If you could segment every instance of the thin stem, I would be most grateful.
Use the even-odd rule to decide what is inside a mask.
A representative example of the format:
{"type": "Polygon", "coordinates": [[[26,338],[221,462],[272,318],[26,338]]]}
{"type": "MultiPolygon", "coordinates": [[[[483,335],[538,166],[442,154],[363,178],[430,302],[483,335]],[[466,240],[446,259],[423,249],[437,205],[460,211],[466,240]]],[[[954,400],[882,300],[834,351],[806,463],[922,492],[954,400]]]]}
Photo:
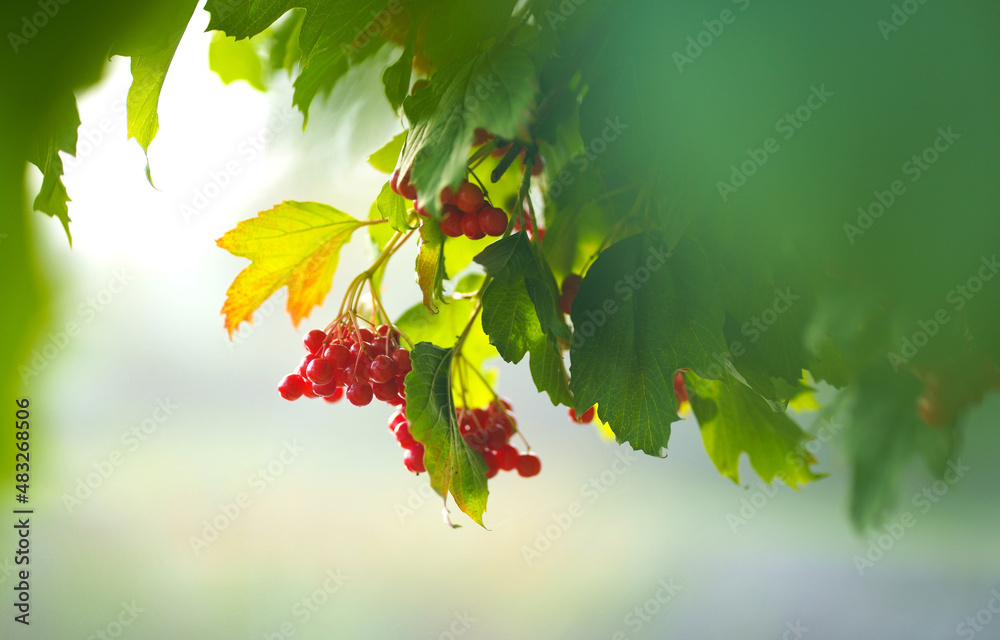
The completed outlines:
{"type": "Polygon", "coordinates": [[[524,199],[526,198],[530,189],[531,169],[534,163],[534,157],[526,159],[525,167],[514,208],[509,220],[507,228],[502,237],[506,238],[512,233],[513,227],[518,217],[522,216],[524,199]]]}

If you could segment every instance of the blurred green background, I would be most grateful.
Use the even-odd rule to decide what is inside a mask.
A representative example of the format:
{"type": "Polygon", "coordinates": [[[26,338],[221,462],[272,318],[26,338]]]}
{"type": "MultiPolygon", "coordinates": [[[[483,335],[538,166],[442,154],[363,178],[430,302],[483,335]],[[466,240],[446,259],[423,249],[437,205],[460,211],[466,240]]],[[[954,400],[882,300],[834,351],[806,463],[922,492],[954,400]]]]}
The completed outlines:
{"type": "MultiPolygon", "coordinates": [[[[229,342],[218,314],[226,287],[244,263],[215,247],[214,241],[237,222],[284,199],[324,201],[362,218],[385,179],[363,161],[400,128],[369,74],[353,71],[324,104],[313,106],[307,138],[286,81],[263,95],[240,82],[226,87],[207,69],[207,14],[198,11],[178,51],[160,102],[161,131],[148,156],[156,189],[146,183],[142,151],[125,137],[124,99],[130,80],[127,60],[113,58],[100,82],[78,96],[82,123],[77,158],[66,160],[74,239],[72,251],[58,222],[36,213],[29,218],[42,273],[54,296],[34,349],[58,348],[22,389],[32,402],[32,625],[15,625],[10,604],[0,619],[0,638],[220,638],[811,638],[1000,638],[1000,614],[981,614],[1000,587],[1000,512],[996,505],[999,399],[993,395],[968,418],[960,459],[970,470],[932,504],[915,498],[934,481],[915,465],[900,502],[916,521],[898,540],[853,532],[847,518],[845,464],[834,439],[815,453],[829,477],[798,493],[781,486],[764,492],[746,464],[743,489],[720,477],[708,459],[692,419],[675,425],[668,460],[632,455],[567,417],[534,390],[524,367],[501,366],[500,390],[513,401],[518,422],[543,460],[543,474],[529,481],[505,473],[492,482],[486,532],[451,509],[462,529],[448,530],[423,478],[405,472],[401,451],[386,428],[387,408],[282,401],[273,387],[299,360],[301,335],[284,316],[280,292],[229,342]],[[880,542],[887,548],[873,566],[859,570],[856,558],[880,542]],[[191,541],[214,522],[222,529],[206,546],[191,541]],[[345,110],[346,96],[361,90],[372,98],[345,110]],[[80,333],[65,341],[57,334],[74,320],[80,333]],[[980,612],[981,631],[959,626],[980,612]]],[[[398,255],[389,268],[387,306],[397,314],[420,299],[412,278],[412,252],[398,255]]],[[[9,603],[14,586],[12,516],[6,515],[0,535],[0,588],[9,603]]],[[[367,240],[360,234],[341,256],[342,273],[358,270],[371,259],[367,240]]],[[[340,277],[310,327],[332,318],[348,278],[340,277]]],[[[33,167],[25,176],[32,195],[41,182],[33,167]]],[[[815,413],[796,416],[814,429],[815,413]]],[[[9,486],[0,504],[14,505],[9,486]]]]}

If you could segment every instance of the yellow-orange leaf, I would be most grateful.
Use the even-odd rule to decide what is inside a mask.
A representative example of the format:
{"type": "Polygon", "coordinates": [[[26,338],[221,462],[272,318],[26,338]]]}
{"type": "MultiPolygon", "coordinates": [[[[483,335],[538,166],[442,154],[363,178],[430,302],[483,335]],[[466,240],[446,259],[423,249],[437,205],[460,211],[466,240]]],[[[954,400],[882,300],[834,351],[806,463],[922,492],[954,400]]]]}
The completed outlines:
{"type": "Polygon", "coordinates": [[[252,262],[238,275],[230,286],[221,312],[225,317],[225,326],[230,335],[244,321],[250,321],[253,313],[263,302],[282,286],[288,286],[287,310],[295,326],[323,301],[331,288],[339,257],[339,250],[349,241],[353,231],[366,224],[328,205],[312,202],[285,201],[271,209],[259,213],[257,217],[243,221],[217,241],[217,245],[240,257],[249,258],[252,262]]]}

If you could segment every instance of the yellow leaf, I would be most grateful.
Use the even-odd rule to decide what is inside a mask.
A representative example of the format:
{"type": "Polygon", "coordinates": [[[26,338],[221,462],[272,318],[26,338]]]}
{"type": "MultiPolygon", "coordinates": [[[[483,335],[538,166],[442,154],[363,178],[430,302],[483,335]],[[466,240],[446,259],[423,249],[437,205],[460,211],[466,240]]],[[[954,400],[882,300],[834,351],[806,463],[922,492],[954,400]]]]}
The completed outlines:
{"type": "Polygon", "coordinates": [[[349,240],[354,230],[371,222],[362,222],[328,205],[312,202],[286,201],[269,210],[260,212],[256,218],[243,221],[217,241],[217,245],[236,256],[248,258],[252,261],[235,279],[228,289],[226,300],[221,312],[225,317],[225,326],[230,335],[244,321],[249,321],[254,311],[281,286],[288,286],[287,310],[295,326],[323,301],[331,288],[340,250],[349,240]]]}

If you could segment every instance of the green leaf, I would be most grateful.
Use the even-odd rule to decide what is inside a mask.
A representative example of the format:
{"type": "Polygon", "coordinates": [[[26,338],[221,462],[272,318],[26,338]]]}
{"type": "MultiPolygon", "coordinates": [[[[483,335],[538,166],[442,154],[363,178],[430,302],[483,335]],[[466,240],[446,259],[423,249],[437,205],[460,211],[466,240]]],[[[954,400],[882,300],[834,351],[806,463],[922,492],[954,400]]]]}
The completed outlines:
{"type": "Polygon", "coordinates": [[[518,363],[535,343],[544,338],[534,307],[522,280],[507,284],[497,280],[492,280],[483,293],[482,327],[501,357],[507,362],[518,363]]]}
{"type": "Polygon", "coordinates": [[[416,344],[411,354],[412,370],[405,378],[407,394],[406,413],[412,436],[425,447],[423,462],[430,476],[431,487],[445,499],[450,492],[458,507],[478,524],[483,527],[482,515],[486,509],[488,494],[485,461],[480,454],[467,445],[459,430],[453,401],[450,375],[454,352],[423,342],[416,344]]]}
{"type": "Polygon", "coordinates": [[[308,117],[309,106],[320,91],[329,92],[348,69],[351,59],[362,54],[370,54],[385,42],[378,34],[374,39],[364,38],[364,31],[385,5],[384,0],[344,0],[337,2],[327,2],[323,0],[279,0],[275,1],[245,0],[235,3],[231,0],[208,0],[205,8],[212,14],[208,29],[221,30],[239,39],[250,37],[263,31],[282,15],[298,6],[306,10],[299,33],[299,44],[302,54],[302,69],[294,84],[295,88],[293,103],[308,117]],[[354,47],[356,39],[360,47],[354,47]]]}
{"type": "Polygon", "coordinates": [[[846,425],[844,443],[853,468],[852,474],[850,512],[852,522],[860,530],[880,525],[895,506],[901,486],[914,457],[923,457],[937,474],[942,474],[950,457],[957,447],[955,430],[930,427],[918,418],[916,407],[922,385],[916,377],[904,372],[893,374],[884,364],[880,363],[864,372],[859,380],[848,388],[840,406],[840,415],[846,425]]]}
{"type": "MultiPolygon", "coordinates": [[[[129,138],[136,138],[144,152],[148,154],[148,148],[158,131],[159,123],[157,110],[160,93],[170,65],[178,45],[197,4],[190,1],[190,9],[173,14],[169,23],[159,26],[164,35],[156,42],[134,51],[122,52],[122,55],[130,55],[132,82],[127,97],[127,130],[129,138]]],[[[147,158],[147,179],[152,183],[147,158]]]]}
{"type": "Polygon", "coordinates": [[[522,284],[532,302],[541,330],[553,340],[557,338],[570,339],[570,333],[557,306],[559,294],[557,285],[546,261],[536,245],[529,240],[524,231],[493,243],[475,258],[476,262],[483,266],[487,273],[498,282],[508,285],[522,284]]]}
{"type": "Polygon", "coordinates": [[[377,207],[382,218],[388,220],[389,226],[393,229],[399,231],[405,231],[411,229],[407,221],[407,214],[406,199],[392,191],[390,183],[386,182],[383,186],[377,198],[376,203],[377,207]]]}
{"type": "Polygon", "coordinates": [[[764,400],[743,384],[728,375],[721,381],[702,379],[690,373],[685,374],[692,409],[698,421],[706,451],[720,473],[739,484],[739,464],[741,453],[747,453],[754,471],[768,484],[777,477],[793,489],[824,476],[815,474],[809,467],[814,461],[804,445],[811,438],[787,414],[774,412],[764,400]]]}
{"type": "Polygon", "coordinates": [[[625,442],[652,455],[659,455],[668,442],[671,422],[678,420],[673,384],[674,373],[681,368],[693,369],[702,378],[722,379],[729,354],[723,334],[725,312],[702,251],[690,241],[682,241],[671,254],[667,252],[664,238],[657,232],[647,232],[616,243],[603,252],[587,272],[572,308],[574,335],[571,351],[571,387],[577,412],[600,403],[601,418],[610,425],[619,443],[625,442]]]}
{"type": "Polygon", "coordinates": [[[494,242],[475,257],[475,261],[481,265],[491,277],[500,282],[507,284],[513,283],[522,278],[534,260],[534,256],[530,247],[530,240],[523,231],[494,242]]]}
{"type": "MultiPolygon", "coordinates": [[[[452,347],[474,313],[476,304],[473,298],[451,298],[441,308],[439,313],[434,314],[421,304],[416,304],[401,315],[395,325],[414,342],[429,342],[444,348],[452,347]]],[[[484,372],[482,366],[485,360],[496,356],[496,351],[482,330],[480,322],[474,322],[470,328],[463,346],[461,356],[455,364],[457,375],[455,381],[455,393],[461,393],[460,382],[464,381],[465,394],[457,396],[464,406],[482,407],[493,401],[494,397],[488,386],[482,381],[476,371],[492,383],[496,375],[490,370],[484,372]]],[[[474,275],[463,279],[463,285],[478,288],[477,280],[482,278],[474,275]]]]}
{"type": "Polygon", "coordinates": [[[434,301],[443,299],[443,282],[446,277],[444,266],[444,256],[443,251],[445,242],[444,237],[437,224],[427,220],[419,227],[420,243],[416,263],[417,280],[423,295],[423,305],[434,314],[438,311],[434,301]]]}
{"type": "Polygon", "coordinates": [[[534,262],[526,263],[502,259],[513,255],[508,249],[512,242],[494,249],[490,248],[483,252],[483,261],[495,268],[503,277],[491,281],[483,293],[482,327],[499,354],[506,362],[519,363],[526,353],[530,353],[530,370],[537,389],[548,394],[553,404],[572,406],[572,399],[568,387],[568,380],[560,352],[557,347],[555,335],[548,335],[543,331],[529,287],[540,288],[540,280],[534,278],[526,279],[523,274],[515,276],[511,265],[520,264],[523,272],[538,268],[534,262]]]}
{"type": "Polygon", "coordinates": [[[443,65],[474,50],[484,41],[494,38],[498,40],[502,38],[516,4],[516,0],[492,0],[488,2],[469,2],[465,0],[445,0],[431,3],[433,12],[426,22],[427,34],[425,48],[428,57],[438,65],[443,65]]]}
{"type": "Polygon", "coordinates": [[[389,66],[383,71],[382,79],[386,96],[394,111],[398,111],[409,92],[413,55],[411,48],[407,46],[401,53],[396,62],[389,66]]]}
{"type": "Polygon", "coordinates": [[[301,58],[301,51],[299,47],[299,39],[301,27],[305,13],[302,9],[293,9],[284,19],[279,21],[277,26],[270,30],[271,36],[269,55],[270,67],[275,70],[283,68],[290,76],[296,64],[301,58]]]}
{"type": "Polygon", "coordinates": [[[547,393],[553,405],[573,406],[573,399],[569,389],[569,383],[561,353],[548,339],[541,337],[530,348],[529,364],[532,377],[538,391],[547,393]]]}
{"type": "Polygon", "coordinates": [[[225,36],[222,32],[215,32],[209,46],[209,68],[216,73],[226,85],[239,80],[247,82],[250,86],[261,91],[265,91],[266,87],[263,80],[261,60],[250,40],[238,40],[234,38],[225,36]]]}
{"type": "Polygon", "coordinates": [[[428,87],[405,99],[404,110],[412,126],[402,157],[403,172],[412,169],[412,182],[418,190],[418,198],[435,215],[441,207],[437,196],[445,186],[457,187],[466,174],[468,154],[475,128],[482,127],[501,137],[511,139],[522,134],[528,123],[537,88],[534,65],[525,51],[498,44],[485,51],[457,61],[441,69],[432,76],[428,87]]]}
{"type": "Polygon", "coordinates": [[[67,93],[54,103],[48,126],[49,132],[43,141],[31,145],[27,159],[43,173],[42,185],[33,203],[34,209],[60,219],[71,245],[72,239],[69,228],[68,203],[70,199],[62,182],[63,166],[59,150],[75,156],[77,140],[77,132],[80,122],[75,99],[72,93],[67,93]]]}
{"type": "Polygon", "coordinates": [[[384,173],[389,174],[393,172],[407,136],[407,131],[405,130],[393,137],[393,139],[379,150],[369,156],[368,163],[376,169],[384,173]]]}

